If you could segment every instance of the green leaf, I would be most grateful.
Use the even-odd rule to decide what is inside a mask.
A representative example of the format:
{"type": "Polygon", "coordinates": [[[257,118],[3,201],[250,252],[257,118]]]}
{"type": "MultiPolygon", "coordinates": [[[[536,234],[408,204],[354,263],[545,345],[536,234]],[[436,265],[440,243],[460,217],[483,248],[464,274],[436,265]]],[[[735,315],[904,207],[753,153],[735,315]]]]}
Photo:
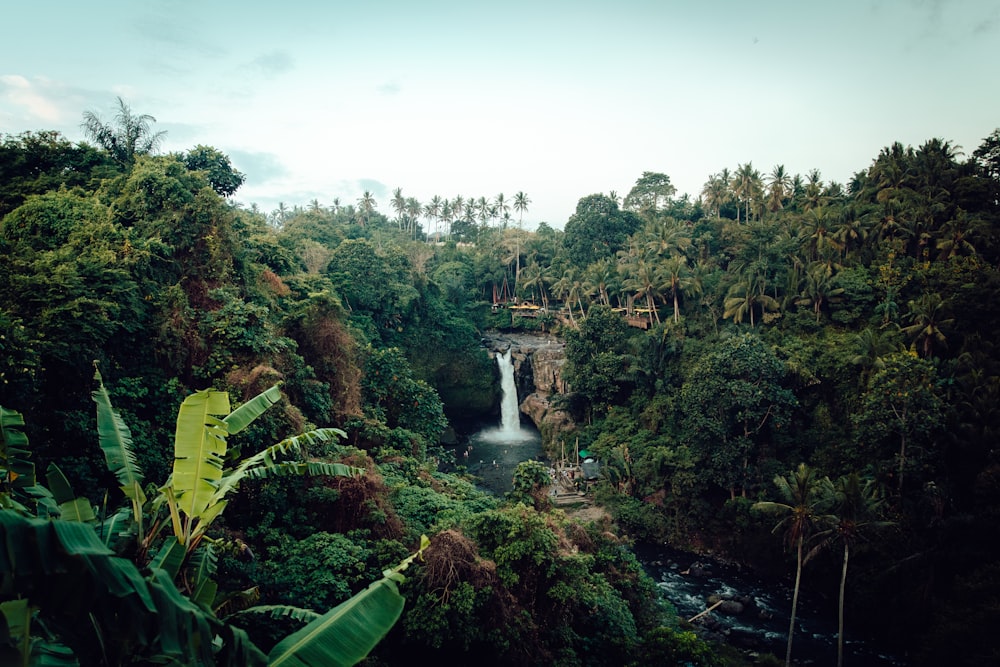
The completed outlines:
{"type": "Polygon", "coordinates": [[[172,484],[179,508],[189,517],[198,518],[209,505],[222,477],[222,466],[226,450],[227,427],[223,421],[213,416],[227,414],[229,410],[229,398],[227,393],[211,390],[203,390],[187,397],[179,409],[175,437],[175,456],[172,478],[172,484]]]}
{"type": "Polygon", "coordinates": [[[36,484],[35,467],[29,459],[31,454],[27,437],[23,430],[25,423],[22,415],[16,411],[6,409],[0,406],[0,470],[1,482],[9,484],[11,488],[17,490],[32,487],[36,484]]]}
{"type": "Polygon", "coordinates": [[[280,384],[276,384],[255,397],[235,410],[224,419],[229,434],[234,434],[240,432],[255,420],[270,407],[281,399],[280,384]]]}
{"type": "Polygon", "coordinates": [[[308,667],[333,666],[351,666],[362,660],[389,631],[401,615],[404,601],[393,578],[383,578],[298,631],[285,638],[274,647],[268,656],[269,666],[274,667],[281,665],[308,667]]]}
{"type": "MultiPolygon", "coordinates": [[[[267,476],[267,472],[258,472],[258,469],[272,468],[277,465],[276,460],[279,455],[286,455],[300,452],[303,446],[317,442],[324,442],[347,436],[344,431],[334,428],[321,428],[283,440],[243,460],[238,467],[222,479],[213,498],[213,502],[219,502],[245,478],[250,477],[262,478],[267,476]]],[[[337,475],[342,473],[333,472],[329,473],[319,473],[337,475]]],[[[303,474],[309,471],[302,471],[297,474],[303,474]]]]}
{"type": "Polygon", "coordinates": [[[175,536],[168,536],[159,550],[150,562],[150,568],[160,568],[172,578],[177,576],[186,554],[186,548],[178,542],[175,536]]]}
{"type": "Polygon", "coordinates": [[[112,405],[95,362],[95,373],[94,378],[98,383],[98,389],[91,393],[97,407],[97,421],[99,444],[104,454],[109,469],[117,478],[123,491],[127,497],[141,505],[145,501],[142,489],[143,475],[137,463],[132,447],[133,443],[130,431],[112,405]]]}
{"type": "Polygon", "coordinates": [[[96,516],[90,503],[86,498],[76,498],[71,501],[64,502],[59,504],[60,516],[63,520],[79,522],[88,522],[96,520],[96,516]]]}
{"type": "Polygon", "coordinates": [[[68,521],[87,522],[97,520],[92,506],[87,498],[80,498],[76,497],[67,479],[58,466],[50,462],[46,472],[47,483],[58,506],[61,518],[68,521]]]}

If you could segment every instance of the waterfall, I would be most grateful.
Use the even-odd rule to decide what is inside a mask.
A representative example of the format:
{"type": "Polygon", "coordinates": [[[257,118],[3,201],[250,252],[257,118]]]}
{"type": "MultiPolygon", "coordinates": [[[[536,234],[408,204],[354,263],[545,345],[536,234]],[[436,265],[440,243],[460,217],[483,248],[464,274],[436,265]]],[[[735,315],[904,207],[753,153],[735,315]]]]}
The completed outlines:
{"type": "Polygon", "coordinates": [[[511,347],[504,352],[496,355],[499,371],[500,369],[502,394],[501,403],[501,425],[500,430],[502,435],[517,436],[521,430],[520,423],[519,406],[514,375],[514,369],[511,357],[511,347]]]}

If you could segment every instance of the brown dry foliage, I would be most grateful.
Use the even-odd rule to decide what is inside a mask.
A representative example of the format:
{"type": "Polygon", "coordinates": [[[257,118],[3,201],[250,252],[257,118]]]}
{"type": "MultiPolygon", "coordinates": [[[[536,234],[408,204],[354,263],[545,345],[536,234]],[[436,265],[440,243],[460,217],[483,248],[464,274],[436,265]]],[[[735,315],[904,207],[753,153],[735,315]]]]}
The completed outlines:
{"type": "Polygon", "coordinates": [[[452,587],[458,582],[467,582],[475,588],[496,587],[498,583],[495,562],[480,558],[473,542],[464,535],[456,530],[449,529],[435,535],[423,555],[424,567],[424,583],[428,591],[438,595],[442,602],[447,602],[452,587]]]}
{"type": "Polygon", "coordinates": [[[282,297],[290,295],[290,289],[277,274],[266,268],[261,274],[260,279],[262,286],[266,287],[270,292],[276,296],[282,297]]]}
{"type": "Polygon", "coordinates": [[[314,369],[319,379],[329,384],[331,397],[338,418],[361,415],[361,371],[356,341],[340,321],[329,315],[316,315],[305,319],[300,326],[300,335],[295,336],[302,352],[314,369]]]}
{"type": "Polygon", "coordinates": [[[323,518],[323,522],[317,529],[332,532],[346,533],[359,528],[369,529],[375,538],[400,539],[406,534],[404,524],[395,512],[389,497],[389,491],[371,458],[363,455],[344,457],[341,462],[351,466],[364,468],[366,472],[358,477],[340,477],[316,478],[313,483],[337,490],[337,500],[320,508],[314,508],[316,515],[323,518]]]}

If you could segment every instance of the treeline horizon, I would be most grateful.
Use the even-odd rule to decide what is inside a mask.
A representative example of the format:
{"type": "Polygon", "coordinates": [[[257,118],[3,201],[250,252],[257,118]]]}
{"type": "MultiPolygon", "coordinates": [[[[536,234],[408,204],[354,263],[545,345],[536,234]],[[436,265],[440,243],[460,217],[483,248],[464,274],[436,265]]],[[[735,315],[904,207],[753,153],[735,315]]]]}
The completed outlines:
{"type": "Polygon", "coordinates": [[[0,310],[0,405],[23,415],[34,462],[58,464],[80,494],[97,504],[111,486],[93,436],[92,376],[96,360],[148,479],[166,480],[172,463],[170,443],[176,406],[187,393],[212,385],[242,402],[280,381],[283,408],[258,420],[239,441],[249,453],[313,426],[343,428],[346,448],[320,447],[309,455],[369,471],[357,480],[278,478],[243,483],[212,538],[245,545],[258,555],[252,568],[230,549],[215,574],[222,591],[260,586],[263,602],[329,608],[414,551],[419,534],[430,535],[429,564],[415,563],[404,617],[374,653],[386,660],[422,653],[494,664],[525,664],[562,655],[571,664],[641,664],[681,653],[693,664],[746,664],[747,658],[702,643],[657,604],[653,587],[616,546],[625,536],[726,555],[771,576],[789,576],[803,563],[802,586],[844,607],[849,641],[864,627],[915,664],[976,664],[996,656],[997,646],[983,641],[998,613],[990,597],[1000,586],[1000,564],[980,538],[1000,527],[996,441],[1000,382],[995,296],[1000,286],[1000,129],[963,161],[949,141],[932,138],[917,148],[890,143],[845,185],[824,182],[816,171],[797,181],[777,167],[765,177],[748,162],[710,176],[698,200],[677,196],[668,175],[644,171],[628,194],[585,194],[562,229],[519,230],[515,215],[531,204],[527,193],[505,216],[492,198],[466,222],[408,207],[402,188],[392,218],[370,205],[293,207],[280,220],[231,202],[245,177],[210,145],[158,156],[152,118],[134,115],[122,101],[120,123],[93,118],[96,147],[44,131],[0,138],[0,310]],[[521,468],[511,498],[486,498],[465,479],[438,471],[445,430],[493,416],[498,406],[496,370],[480,343],[483,331],[553,332],[566,342],[568,394],[552,398],[577,424],[571,433],[542,430],[550,453],[571,437],[605,464],[594,496],[612,512],[616,526],[576,527],[546,504],[543,469],[521,468]],[[778,503],[816,518],[799,526],[802,549],[785,550],[767,509],[778,503]],[[537,318],[517,318],[493,305],[497,293],[551,306],[537,318]],[[629,326],[617,308],[643,315],[629,326]],[[331,573],[320,585],[307,583],[318,570],[331,573]]]}

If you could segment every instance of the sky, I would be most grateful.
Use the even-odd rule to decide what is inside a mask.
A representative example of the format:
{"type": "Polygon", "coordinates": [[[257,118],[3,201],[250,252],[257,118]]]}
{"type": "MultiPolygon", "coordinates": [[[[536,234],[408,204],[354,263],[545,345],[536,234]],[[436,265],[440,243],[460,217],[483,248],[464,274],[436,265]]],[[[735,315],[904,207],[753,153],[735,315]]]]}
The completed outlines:
{"type": "Polygon", "coordinates": [[[765,175],[780,163],[792,174],[818,169],[824,180],[845,183],[894,141],[917,147],[933,137],[949,140],[969,156],[1000,123],[1000,3],[996,0],[613,0],[492,0],[333,0],[268,2],[217,0],[37,0],[17,2],[3,2],[3,38],[0,42],[0,135],[55,129],[74,142],[87,139],[80,127],[85,110],[111,121],[120,95],[135,113],[154,115],[156,130],[167,130],[161,151],[184,151],[202,143],[223,151],[247,179],[233,199],[271,212],[281,202],[292,205],[356,203],[366,189],[374,193],[380,213],[393,216],[389,200],[395,188],[416,199],[527,195],[531,202],[522,222],[528,229],[542,221],[561,229],[581,198],[595,193],[626,195],[644,171],[666,173],[680,193],[697,197],[711,174],[749,162],[765,175]]]}

